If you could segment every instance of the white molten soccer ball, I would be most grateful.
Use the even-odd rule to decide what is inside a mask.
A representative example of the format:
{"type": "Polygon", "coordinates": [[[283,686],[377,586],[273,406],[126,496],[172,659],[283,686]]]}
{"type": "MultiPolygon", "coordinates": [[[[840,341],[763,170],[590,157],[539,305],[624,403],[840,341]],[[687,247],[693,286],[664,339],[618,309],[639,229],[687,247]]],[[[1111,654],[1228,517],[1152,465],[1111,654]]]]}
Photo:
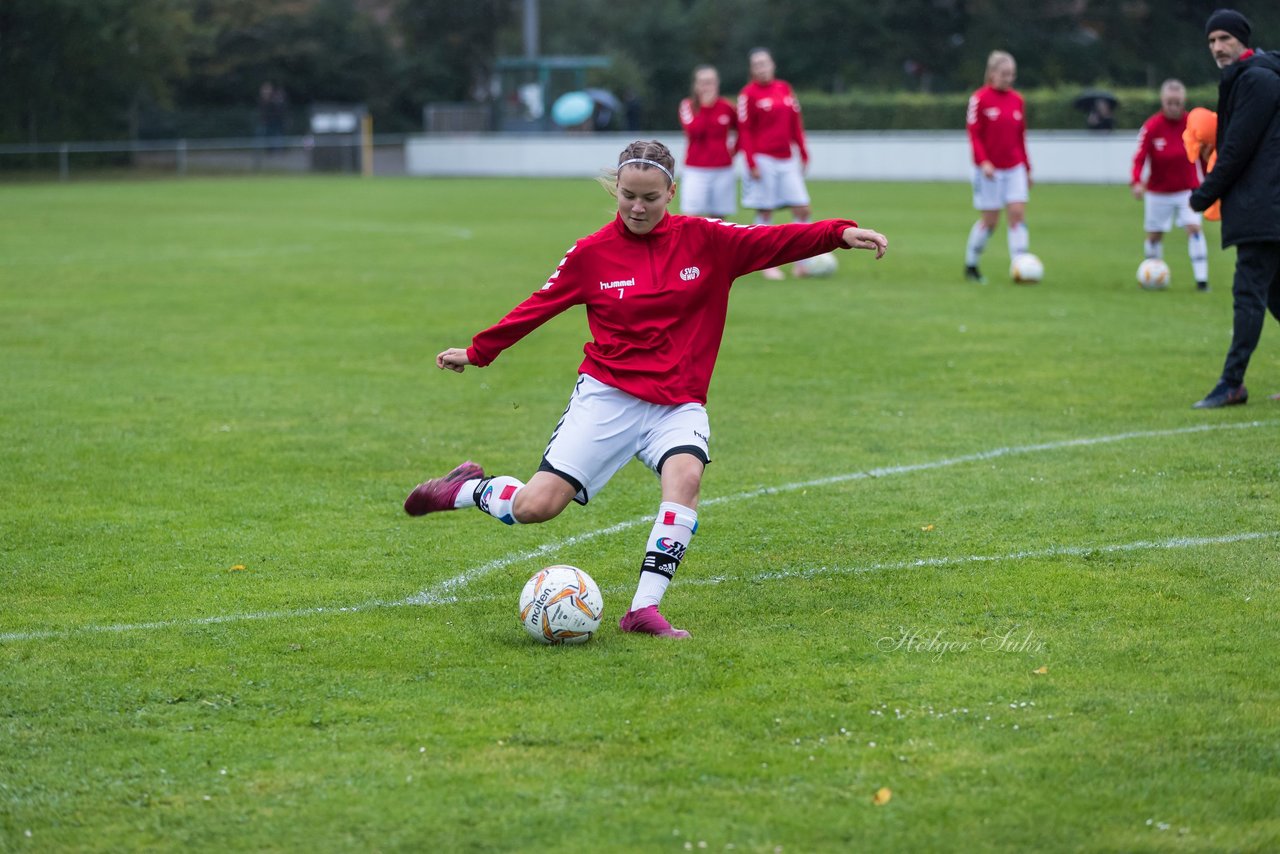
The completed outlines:
{"type": "Polygon", "coordinates": [[[1041,281],[1044,273],[1044,268],[1040,259],[1032,253],[1021,253],[1013,259],[1010,269],[1010,274],[1013,281],[1019,284],[1033,284],[1041,281]]]}
{"type": "Polygon", "coordinates": [[[834,252],[828,252],[804,260],[801,264],[805,276],[816,277],[828,277],[835,273],[838,267],[838,262],[834,252]]]}
{"type": "Polygon", "coordinates": [[[1167,263],[1159,259],[1149,258],[1141,262],[1137,271],[1136,278],[1142,288],[1154,290],[1164,289],[1169,286],[1171,273],[1167,263]]]}
{"type": "Polygon", "coordinates": [[[555,565],[540,570],[529,579],[521,593],[519,607],[520,618],[526,630],[535,638],[544,644],[575,644],[587,642],[599,627],[603,613],[603,600],[597,584],[586,572],[573,566],[555,565]]]}

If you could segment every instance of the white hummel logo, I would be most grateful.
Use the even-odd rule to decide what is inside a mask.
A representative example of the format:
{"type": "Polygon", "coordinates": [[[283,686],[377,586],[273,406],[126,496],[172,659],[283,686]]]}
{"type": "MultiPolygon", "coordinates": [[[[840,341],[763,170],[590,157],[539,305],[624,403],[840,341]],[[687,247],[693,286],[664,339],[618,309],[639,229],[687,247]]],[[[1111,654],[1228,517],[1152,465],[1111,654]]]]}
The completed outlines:
{"type": "Polygon", "coordinates": [[[680,273],[680,278],[684,281],[691,281],[697,278],[700,274],[700,269],[695,266],[684,268],[680,273]]]}

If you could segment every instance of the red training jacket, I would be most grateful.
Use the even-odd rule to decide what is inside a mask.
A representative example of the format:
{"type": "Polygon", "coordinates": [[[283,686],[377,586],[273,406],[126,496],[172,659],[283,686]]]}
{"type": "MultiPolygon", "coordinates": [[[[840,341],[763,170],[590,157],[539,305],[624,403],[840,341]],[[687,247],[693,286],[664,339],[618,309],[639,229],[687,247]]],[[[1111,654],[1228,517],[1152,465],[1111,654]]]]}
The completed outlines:
{"type": "Polygon", "coordinates": [[[754,167],[757,153],[788,160],[793,154],[792,145],[796,146],[804,163],[809,161],[799,103],[786,81],[776,79],[767,84],[749,82],[741,91],[738,98],[739,150],[744,152],[748,167],[754,167]]]}
{"type": "Polygon", "coordinates": [[[1185,114],[1178,120],[1170,120],[1161,111],[1146,120],[1139,133],[1136,152],[1132,167],[1131,184],[1140,183],[1144,165],[1150,163],[1150,170],[1146,186],[1147,191],[1159,193],[1173,193],[1197,188],[1200,183],[1195,164],[1188,159],[1182,137],[1188,122],[1185,114]]]}
{"type": "Polygon", "coordinates": [[[979,166],[983,161],[990,161],[997,169],[1008,169],[1024,163],[1030,171],[1025,141],[1026,125],[1023,98],[1014,90],[1001,91],[985,85],[972,95],[968,103],[966,123],[971,143],[974,163],[979,166]]]}
{"type": "Polygon", "coordinates": [[[584,304],[592,339],[584,347],[585,357],[578,371],[642,400],[658,404],[705,403],[726,320],[729,291],[735,279],[750,272],[785,264],[843,247],[842,231],[857,224],[850,220],[828,220],[805,224],[745,225],[668,213],[647,236],[630,233],[620,216],[600,230],[576,242],[543,287],[524,300],[495,325],[476,335],[466,353],[471,364],[483,367],[536,328],[572,306],[584,304]]]}
{"type": "Polygon", "coordinates": [[[725,98],[720,98],[712,105],[695,111],[693,101],[687,98],[681,101],[679,108],[679,118],[687,139],[685,165],[701,168],[722,168],[731,166],[734,153],[728,142],[729,133],[737,130],[738,124],[735,108],[725,98]]]}

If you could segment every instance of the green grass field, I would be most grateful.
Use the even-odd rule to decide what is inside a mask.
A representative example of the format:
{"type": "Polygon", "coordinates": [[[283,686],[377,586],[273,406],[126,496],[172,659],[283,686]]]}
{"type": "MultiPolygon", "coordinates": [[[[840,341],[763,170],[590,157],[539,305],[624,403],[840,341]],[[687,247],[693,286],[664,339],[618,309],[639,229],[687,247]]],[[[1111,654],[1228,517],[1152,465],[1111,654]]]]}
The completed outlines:
{"type": "Polygon", "coordinates": [[[1154,294],[1136,287],[1142,212],[1123,187],[1036,186],[1029,214],[1033,246],[1049,272],[1039,287],[1009,285],[1002,228],[986,253],[987,287],[960,281],[962,244],[973,216],[964,185],[815,184],[818,216],[850,215],[890,235],[890,255],[844,254],[836,277],[821,281],[739,281],[709,406],[714,434],[697,537],[663,608],[694,640],[679,644],[618,633],[659,494],[652,474],[633,464],[590,503],[543,525],[509,529],[472,511],[410,520],[399,505],[412,485],[472,457],[492,471],[529,476],[569,395],[587,328],[580,311],[559,317],[482,371],[439,373],[432,358],[492,322],[545,280],[566,247],[610,217],[610,200],[588,181],[447,181],[308,178],[0,185],[0,850],[342,850],[785,851],[1276,850],[1280,845],[1280,655],[1277,651],[1280,506],[1280,334],[1270,319],[1249,374],[1250,404],[1218,412],[1189,409],[1215,382],[1231,333],[1230,265],[1211,226],[1213,293],[1195,294],[1182,235],[1169,237],[1174,287],[1154,294]],[[527,638],[514,613],[520,587],[539,566],[560,561],[585,567],[605,590],[606,623],[586,647],[545,648],[527,638]]]}

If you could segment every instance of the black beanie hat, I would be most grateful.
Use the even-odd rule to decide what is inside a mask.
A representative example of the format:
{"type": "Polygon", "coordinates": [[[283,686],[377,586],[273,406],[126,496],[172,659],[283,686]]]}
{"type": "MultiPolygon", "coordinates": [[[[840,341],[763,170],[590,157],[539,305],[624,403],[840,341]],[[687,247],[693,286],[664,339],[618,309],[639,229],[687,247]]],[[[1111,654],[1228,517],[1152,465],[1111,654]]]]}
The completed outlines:
{"type": "Polygon", "coordinates": [[[1218,9],[1210,15],[1206,23],[1206,36],[1217,30],[1225,31],[1240,41],[1243,46],[1248,47],[1251,33],[1251,26],[1247,18],[1239,12],[1229,9],[1218,9]]]}

